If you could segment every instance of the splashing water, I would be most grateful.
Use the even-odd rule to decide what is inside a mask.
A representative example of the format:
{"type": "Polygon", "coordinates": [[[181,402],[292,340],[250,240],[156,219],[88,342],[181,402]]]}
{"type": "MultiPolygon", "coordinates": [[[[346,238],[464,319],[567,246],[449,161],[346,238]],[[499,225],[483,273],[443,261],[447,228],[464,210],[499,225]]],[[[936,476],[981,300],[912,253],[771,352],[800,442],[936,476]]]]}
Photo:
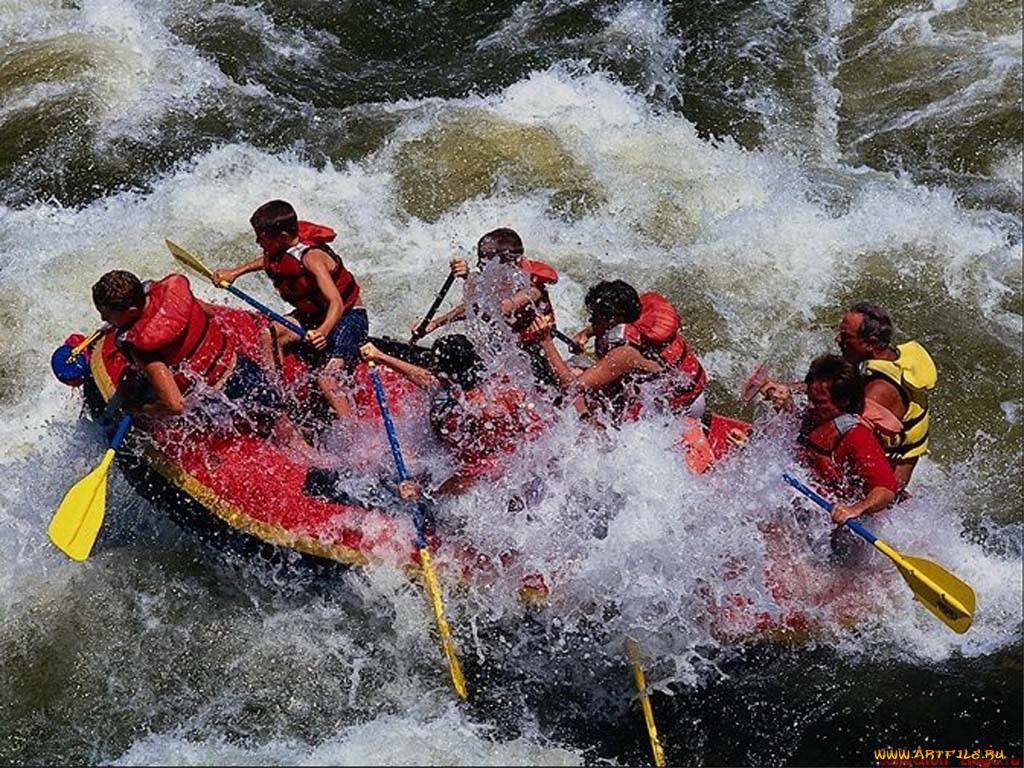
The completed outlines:
{"type": "MultiPolygon", "coordinates": [[[[813,11],[774,1],[703,13],[655,1],[494,3],[453,24],[431,6],[406,12],[362,2],[341,10],[313,5],[91,0],[76,6],[0,1],[0,170],[6,182],[0,210],[0,300],[7,332],[0,348],[5,486],[0,503],[3,755],[12,760],[214,763],[639,763],[648,757],[620,647],[627,632],[641,641],[669,754],[678,763],[834,762],[839,749],[861,763],[877,744],[954,737],[948,713],[965,711],[965,736],[1019,744],[1021,611],[1021,250],[1019,108],[1019,21],[967,2],[878,8],[838,3],[813,11]],[[114,265],[154,278],[176,268],[161,245],[169,236],[217,267],[255,257],[247,216],[272,196],[292,200],[302,217],[338,226],[338,249],[361,282],[374,333],[403,334],[428,306],[454,254],[467,258],[481,233],[508,225],[561,274],[552,294],[560,326],[570,334],[584,323],[583,294],[596,280],[617,277],[670,296],[709,374],[713,408],[755,420],[760,438],[705,477],[685,471],[673,427],[650,419],[596,435],[566,412],[520,452],[514,471],[438,508],[438,522],[450,530],[439,557],[467,542],[493,559],[516,553],[489,584],[445,585],[474,700],[468,709],[452,708],[421,589],[392,568],[318,577],[208,551],[112,472],[107,527],[91,561],[68,564],[46,543],[45,526],[64,491],[99,459],[100,431],[79,421],[80,399],[48,376],[48,353],[70,332],[95,327],[88,286],[114,265]],[[808,358],[828,349],[842,307],[865,297],[888,306],[903,338],[920,338],[939,363],[933,452],[916,470],[913,499],[871,521],[871,530],[901,550],[940,561],[976,588],[979,609],[971,632],[954,636],[915,603],[891,564],[863,547],[843,570],[832,565],[825,515],[795,509],[779,474],[790,467],[792,425],[734,397],[748,373],[764,361],[777,377],[801,377],[808,358]],[[801,647],[766,646],[756,627],[797,617],[809,630],[801,647]],[[553,590],[546,608],[521,605],[515,593],[527,573],[541,573],[553,590]]],[[[353,445],[351,490],[371,495],[389,474],[385,442],[375,424],[331,434],[337,451],[353,445]]],[[[439,477],[452,468],[420,413],[398,423],[418,466],[439,477]]],[[[525,362],[502,347],[488,354],[489,369],[526,373],[525,362]]],[[[269,283],[254,274],[239,285],[273,307],[280,304],[269,283]]],[[[201,279],[192,280],[202,299],[227,300],[201,279]]],[[[490,300],[498,293],[486,273],[477,288],[490,300]]]]}

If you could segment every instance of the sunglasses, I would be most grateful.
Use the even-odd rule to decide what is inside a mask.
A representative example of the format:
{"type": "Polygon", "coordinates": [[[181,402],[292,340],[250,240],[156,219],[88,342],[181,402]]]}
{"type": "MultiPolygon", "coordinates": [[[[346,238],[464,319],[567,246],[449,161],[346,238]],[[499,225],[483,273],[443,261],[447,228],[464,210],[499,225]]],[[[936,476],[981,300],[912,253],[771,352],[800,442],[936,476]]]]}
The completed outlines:
{"type": "Polygon", "coordinates": [[[485,264],[492,259],[497,258],[503,263],[514,263],[524,256],[522,251],[501,250],[499,251],[478,253],[477,267],[482,269],[485,264]]]}

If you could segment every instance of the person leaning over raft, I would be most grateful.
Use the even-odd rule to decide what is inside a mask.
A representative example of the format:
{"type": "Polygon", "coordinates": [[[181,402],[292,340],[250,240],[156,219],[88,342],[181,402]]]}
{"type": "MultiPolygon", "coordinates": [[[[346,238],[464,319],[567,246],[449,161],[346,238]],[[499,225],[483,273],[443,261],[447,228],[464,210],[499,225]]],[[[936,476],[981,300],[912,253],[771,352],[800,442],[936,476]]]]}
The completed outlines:
{"type": "Polygon", "coordinates": [[[215,314],[215,307],[193,297],[187,276],[173,273],[158,281],[143,283],[131,272],[116,269],[103,275],[92,287],[93,301],[102,319],[116,331],[115,341],[133,369],[143,374],[149,385],[149,393],[130,385],[131,375],[118,382],[118,400],[127,412],[147,416],[180,416],[186,412],[186,395],[200,384],[219,391],[230,400],[238,403],[259,424],[268,425],[281,442],[308,456],[312,450],[284,412],[284,404],[267,380],[263,370],[251,359],[237,351],[233,339],[222,327],[215,314]]]}
{"type": "MultiPolygon", "coordinates": [[[[500,228],[484,234],[477,243],[477,267],[482,270],[489,263],[496,259],[502,263],[513,265],[523,272],[527,280],[525,287],[502,300],[500,306],[513,333],[517,335],[520,346],[529,358],[531,369],[537,381],[543,384],[552,384],[556,381],[531,329],[531,324],[538,316],[547,315],[553,317],[554,312],[547,287],[558,282],[558,274],[551,266],[541,261],[525,259],[523,242],[517,232],[508,228],[500,228]]],[[[429,322],[423,332],[423,337],[448,324],[466,318],[466,305],[464,301],[447,313],[429,322]]],[[[469,269],[466,262],[458,258],[451,260],[451,270],[459,278],[468,279],[469,269]]],[[[418,333],[418,324],[412,328],[414,339],[418,333]]]]}
{"type": "Polygon", "coordinates": [[[577,341],[594,335],[597,362],[579,374],[562,359],[550,335],[551,320],[543,319],[535,323],[535,332],[540,336],[540,345],[560,383],[576,395],[575,405],[580,415],[587,415],[594,402],[610,410],[614,422],[636,418],[642,406],[639,388],[653,386],[656,402],[674,415],[699,419],[705,411],[704,389],[706,374],[693,349],[679,332],[682,321],[673,306],[659,294],[650,291],[641,297],[632,286],[621,280],[599,282],[588,291],[584,301],[591,315],[588,327],[577,336],[577,341]]]}
{"type": "Polygon", "coordinates": [[[885,426],[884,417],[888,417],[890,431],[899,431],[899,421],[890,413],[882,412],[870,422],[865,416],[865,380],[854,365],[839,356],[823,355],[812,361],[804,381],[807,388],[808,401],[800,431],[801,456],[830,494],[841,500],[832,511],[832,520],[840,526],[848,520],[884,509],[894,501],[898,487],[898,481],[884,452],[877,433],[885,426]]]}
{"type": "MultiPolygon", "coordinates": [[[[937,369],[927,350],[916,340],[893,346],[894,325],[889,315],[882,307],[866,302],[859,302],[851,307],[843,317],[835,339],[845,360],[860,367],[866,379],[866,398],[891,412],[903,425],[898,433],[884,438],[885,449],[901,490],[908,484],[918,459],[927,452],[930,432],[929,393],[937,384],[937,369]]],[[[791,387],[769,380],[761,388],[762,394],[778,406],[790,399],[793,390],[801,387],[791,387]]]]}
{"type": "Polygon", "coordinates": [[[340,385],[339,377],[348,375],[358,361],[360,345],[365,342],[368,332],[367,314],[360,300],[360,287],[341,259],[328,245],[337,234],[329,227],[299,220],[293,207],[284,200],[272,200],[258,207],[249,220],[264,255],[235,268],[216,270],[211,277],[216,286],[225,281],[230,283],[246,273],[264,270],[284,300],[295,308],[291,315],[307,331],[304,340],[291,330],[273,321],[261,337],[267,369],[280,368],[280,356],[286,347],[296,347],[296,354],[314,366],[323,366],[318,375],[318,386],[339,417],[351,415],[346,388],[340,385]],[[310,354],[303,341],[308,342],[314,354],[310,354]]]}
{"type": "Polygon", "coordinates": [[[419,387],[431,393],[430,422],[435,435],[459,463],[458,470],[437,489],[441,493],[458,494],[467,490],[482,476],[493,476],[501,471],[503,458],[513,453],[528,436],[537,434],[544,426],[523,392],[494,377],[485,378],[484,366],[468,338],[460,334],[453,334],[439,339],[432,345],[429,368],[421,367],[383,353],[371,344],[364,345],[363,353],[366,358],[396,371],[419,387]]]}

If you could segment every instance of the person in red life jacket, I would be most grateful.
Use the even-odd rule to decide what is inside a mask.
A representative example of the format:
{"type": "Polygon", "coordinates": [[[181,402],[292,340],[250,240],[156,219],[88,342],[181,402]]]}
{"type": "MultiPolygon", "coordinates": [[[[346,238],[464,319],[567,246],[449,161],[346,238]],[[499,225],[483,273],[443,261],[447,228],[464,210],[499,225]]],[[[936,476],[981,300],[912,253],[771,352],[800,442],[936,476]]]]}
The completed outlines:
{"type": "MultiPolygon", "coordinates": [[[[558,275],[554,268],[544,262],[524,258],[524,248],[521,237],[511,228],[500,228],[484,234],[477,243],[477,266],[481,271],[494,260],[517,267],[525,274],[524,287],[501,300],[500,308],[512,332],[517,336],[521,347],[527,355],[535,378],[543,384],[552,384],[556,381],[545,357],[540,351],[537,338],[530,328],[536,318],[544,315],[553,316],[554,312],[547,287],[558,282],[558,275]]],[[[446,325],[466,318],[466,302],[464,301],[447,313],[430,321],[424,329],[423,337],[446,325]]],[[[469,279],[469,266],[464,260],[456,258],[451,261],[451,270],[458,278],[469,279]]],[[[414,337],[418,335],[418,324],[412,328],[414,337]]]]}
{"type": "Polygon", "coordinates": [[[832,520],[840,526],[850,519],[877,512],[889,506],[895,499],[899,486],[875,429],[862,415],[865,409],[865,380],[854,365],[836,355],[823,355],[813,360],[805,378],[808,400],[799,440],[802,447],[801,458],[810,465],[818,479],[830,494],[841,500],[832,511],[832,520]]]}
{"type": "Polygon", "coordinates": [[[284,412],[284,404],[256,362],[236,351],[235,342],[222,328],[215,314],[215,307],[193,297],[187,276],[175,273],[155,282],[143,283],[131,272],[116,269],[103,275],[92,287],[93,301],[101,317],[116,333],[116,343],[130,362],[129,374],[118,383],[117,402],[129,413],[147,416],[180,416],[186,412],[186,395],[198,386],[218,390],[231,401],[238,402],[257,424],[266,426],[285,444],[308,455],[311,449],[284,412]],[[132,370],[142,373],[144,381],[132,376],[132,370]]]}
{"type": "Polygon", "coordinates": [[[263,256],[235,268],[214,271],[212,279],[217,286],[224,281],[230,283],[245,274],[262,270],[267,274],[283,299],[294,307],[291,317],[307,330],[304,341],[291,330],[272,321],[262,339],[268,369],[280,368],[280,355],[290,346],[301,359],[319,368],[318,383],[323,394],[340,418],[352,414],[347,389],[341,382],[359,359],[359,347],[365,342],[368,332],[368,318],[360,298],[360,287],[337,253],[328,245],[337,237],[334,229],[305,221],[299,221],[294,208],[284,200],[272,200],[257,208],[249,220],[263,256]]]}
{"type": "MultiPolygon", "coordinates": [[[[919,458],[928,451],[930,424],[928,393],[937,384],[937,373],[934,362],[923,346],[914,340],[893,346],[894,326],[889,315],[882,307],[866,302],[857,302],[844,314],[835,339],[844,359],[861,368],[866,380],[866,398],[870,402],[890,413],[902,423],[901,429],[893,436],[881,432],[886,452],[902,490],[907,486],[919,458]]],[[[778,407],[787,407],[793,392],[803,389],[798,385],[787,385],[768,380],[759,388],[763,395],[778,407]]],[[[884,419],[884,414],[874,407],[870,410],[884,419]]]]}
{"type": "Polygon", "coordinates": [[[575,405],[581,415],[589,414],[591,404],[595,402],[610,410],[614,420],[636,418],[641,408],[640,387],[653,383],[656,402],[674,415],[700,418],[705,410],[704,390],[706,375],[693,350],[679,332],[681,323],[678,313],[664,297],[654,292],[639,295],[633,287],[621,280],[599,282],[588,291],[585,302],[590,314],[587,336],[596,336],[595,350],[598,362],[578,373],[562,359],[550,335],[550,320],[545,318],[535,323],[534,329],[540,337],[540,345],[560,383],[576,394],[575,405]]]}
{"type": "Polygon", "coordinates": [[[503,460],[516,451],[526,437],[537,434],[542,428],[541,420],[523,392],[492,377],[485,379],[482,361],[468,338],[459,333],[440,338],[432,345],[430,367],[425,368],[385,354],[371,344],[364,345],[363,354],[369,359],[393,369],[421,388],[431,393],[430,422],[435,435],[459,462],[459,470],[438,487],[439,493],[458,494],[470,488],[480,477],[492,477],[501,471],[503,460]]]}

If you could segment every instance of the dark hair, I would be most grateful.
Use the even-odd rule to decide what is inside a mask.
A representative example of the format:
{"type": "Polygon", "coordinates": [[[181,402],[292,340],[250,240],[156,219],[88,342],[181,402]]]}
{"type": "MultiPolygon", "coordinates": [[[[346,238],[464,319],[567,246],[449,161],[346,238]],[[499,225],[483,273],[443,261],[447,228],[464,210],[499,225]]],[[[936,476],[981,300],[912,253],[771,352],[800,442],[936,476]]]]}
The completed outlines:
{"type": "Polygon", "coordinates": [[[894,330],[892,321],[887,311],[880,306],[867,302],[857,302],[848,311],[852,313],[862,314],[863,319],[858,329],[858,337],[864,341],[875,340],[878,344],[888,347],[892,341],[894,330]]]}
{"type": "Polygon", "coordinates": [[[114,270],[106,273],[92,286],[92,296],[94,304],[99,307],[122,311],[135,307],[142,307],[145,303],[145,289],[137,276],[130,272],[122,270],[114,270]]]}
{"type": "Polygon", "coordinates": [[[502,261],[514,261],[523,256],[524,248],[520,235],[510,228],[498,228],[485,234],[478,240],[477,247],[478,260],[485,258],[481,252],[484,247],[488,247],[487,259],[496,256],[502,261]]]}
{"type": "Polygon", "coordinates": [[[805,378],[805,383],[809,385],[815,382],[828,382],[831,400],[840,410],[846,413],[860,414],[863,410],[865,395],[865,382],[858,368],[840,356],[829,354],[816,357],[811,363],[805,378]]]}
{"type": "Polygon", "coordinates": [[[634,323],[641,317],[642,307],[638,293],[633,287],[624,281],[616,279],[611,281],[602,281],[590,288],[585,297],[585,304],[592,317],[596,316],[606,320],[620,320],[627,323],[634,323]]]}
{"type": "Polygon", "coordinates": [[[430,367],[435,373],[465,389],[470,389],[478,385],[484,369],[482,361],[468,338],[461,334],[452,334],[437,339],[432,346],[430,367]]]}
{"type": "Polygon", "coordinates": [[[250,223],[254,230],[267,233],[274,236],[284,233],[291,235],[298,235],[298,220],[296,212],[290,203],[283,200],[272,200],[258,207],[249,219],[250,223]]]}

